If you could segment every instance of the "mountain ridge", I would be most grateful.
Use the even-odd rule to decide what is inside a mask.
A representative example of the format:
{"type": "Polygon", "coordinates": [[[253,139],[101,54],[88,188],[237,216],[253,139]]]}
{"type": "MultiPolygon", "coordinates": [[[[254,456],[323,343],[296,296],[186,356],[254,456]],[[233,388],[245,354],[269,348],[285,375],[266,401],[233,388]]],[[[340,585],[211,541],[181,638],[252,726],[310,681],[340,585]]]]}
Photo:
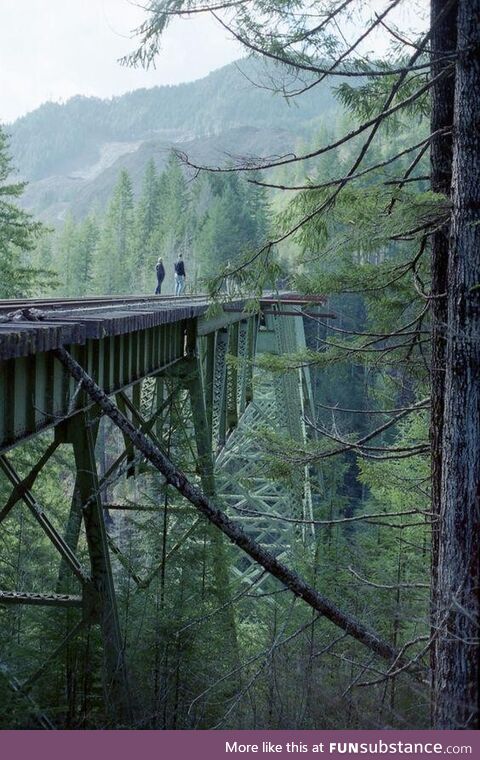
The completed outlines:
{"type": "Polygon", "coordinates": [[[331,90],[322,84],[312,88],[291,105],[289,101],[261,85],[256,87],[251,80],[262,83],[262,77],[271,83],[272,77],[281,75],[278,68],[243,58],[239,63],[229,64],[194,82],[138,89],[109,99],[75,96],[63,104],[46,103],[12,123],[8,128],[12,158],[21,178],[29,182],[23,201],[24,206],[49,221],[60,220],[69,207],[78,217],[87,213],[89,205],[103,206],[121,167],[127,168],[132,172],[135,189],[149,157],[159,158],[160,170],[164,162],[160,157],[174,147],[189,153],[194,148],[196,157],[203,161],[213,159],[215,141],[219,160],[224,146],[226,153],[233,152],[238,155],[266,155],[293,150],[301,139],[306,139],[331,115],[339,110],[331,90]]]}

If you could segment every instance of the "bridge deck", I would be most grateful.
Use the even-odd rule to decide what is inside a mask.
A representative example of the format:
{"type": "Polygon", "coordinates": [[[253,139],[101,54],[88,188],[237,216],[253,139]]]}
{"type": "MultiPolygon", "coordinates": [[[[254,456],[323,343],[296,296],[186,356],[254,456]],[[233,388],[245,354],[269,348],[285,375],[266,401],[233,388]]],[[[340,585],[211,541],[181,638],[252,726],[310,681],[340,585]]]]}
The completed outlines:
{"type": "Polygon", "coordinates": [[[64,345],[82,345],[90,338],[97,339],[130,333],[201,316],[205,313],[208,307],[208,299],[204,296],[183,297],[131,297],[72,300],[66,299],[15,301],[0,301],[0,360],[30,355],[55,349],[64,345]],[[35,310],[40,321],[30,321],[24,317],[25,309],[35,310]]]}
{"type": "MultiPolygon", "coordinates": [[[[175,323],[203,316],[211,303],[206,295],[184,297],[158,296],[88,297],[80,299],[50,299],[0,300],[0,361],[50,351],[64,345],[84,345],[88,339],[99,339],[136,332],[163,325],[175,323]],[[26,311],[35,313],[39,321],[31,321],[25,317],[26,311]]],[[[290,293],[282,293],[278,295],[267,295],[261,298],[262,306],[267,308],[279,303],[298,306],[310,302],[323,303],[325,299],[320,296],[301,296],[290,293]]],[[[224,304],[224,312],[237,313],[235,319],[230,314],[230,321],[240,320],[244,300],[234,300],[224,304]]],[[[225,314],[219,321],[228,319],[225,314]]]]}
{"type": "MultiPolygon", "coordinates": [[[[207,314],[211,301],[204,295],[183,297],[161,296],[157,297],[133,296],[101,298],[0,301],[0,452],[88,407],[91,402],[55,358],[54,349],[65,346],[107,394],[114,394],[170,367],[185,356],[186,335],[206,336],[228,329],[230,325],[251,320],[254,314],[244,312],[245,300],[230,300],[212,313],[207,314]]],[[[260,307],[267,315],[276,310],[288,314],[291,307],[311,302],[324,303],[324,298],[281,293],[264,295],[260,301],[260,307]]]]}

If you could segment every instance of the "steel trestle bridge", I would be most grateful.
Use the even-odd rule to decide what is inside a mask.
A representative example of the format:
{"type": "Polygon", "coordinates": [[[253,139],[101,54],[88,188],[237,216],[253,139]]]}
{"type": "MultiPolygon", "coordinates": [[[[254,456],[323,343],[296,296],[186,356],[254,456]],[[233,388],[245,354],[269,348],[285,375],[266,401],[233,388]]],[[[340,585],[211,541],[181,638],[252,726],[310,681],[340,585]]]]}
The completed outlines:
{"type": "MultiPolygon", "coordinates": [[[[303,314],[306,307],[318,314],[325,298],[286,293],[265,296],[249,305],[239,298],[212,305],[205,296],[100,298],[0,301],[0,475],[10,494],[0,508],[0,523],[5,527],[13,510],[26,508],[59,557],[55,590],[42,590],[42,567],[38,568],[36,588],[1,588],[0,605],[6,607],[21,605],[79,609],[78,620],[66,633],[57,647],[45,640],[43,661],[21,682],[2,656],[0,669],[15,694],[26,700],[37,724],[44,728],[54,727],[35,692],[55,658],[59,657],[85,625],[98,625],[103,645],[103,680],[107,707],[120,724],[127,725],[132,715],[127,662],[122,644],[117,604],[116,578],[111,556],[122,557],[122,537],[114,532],[118,510],[135,511],[135,506],[108,504],[108,479],[117,471],[134,476],[142,471],[134,445],[125,437],[123,450],[107,470],[101,462],[102,413],[84,387],[57,358],[63,348],[137,429],[161,448],[169,436],[167,410],[175,394],[182,393],[183,426],[190,431],[196,456],[198,479],[205,493],[219,499],[230,515],[259,541],[267,543],[280,557],[292,540],[294,528],[273,526],[261,512],[312,519],[309,471],[305,469],[287,489],[264,474],[258,465],[261,453],[254,433],[263,427],[274,429],[300,444],[306,443],[305,415],[311,413],[313,401],[309,371],[305,367],[274,374],[254,372],[255,358],[264,353],[281,355],[303,350],[306,346],[303,314]],[[63,525],[51,518],[36,496],[36,480],[60,446],[71,446],[75,464],[73,496],[63,512],[63,525]],[[18,474],[12,454],[16,447],[36,437],[47,446],[25,474],[18,474]],[[88,550],[88,567],[79,560],[78,546],[83,529],[88,550]]],[[[217,558],[217,583],[227,594],[228,582],[222,573],[249,584],[258,570],[251,559],[230,565],[226,560],[222,536],[213,527],[210,541],[217,558]]],[[[148,581],[133,577],[140,588],[148,581]]],[[[193,534],[198,517],[188,529],[193,534]]],[[[304,528],[301,540],[309,539],[304,528]]]]}

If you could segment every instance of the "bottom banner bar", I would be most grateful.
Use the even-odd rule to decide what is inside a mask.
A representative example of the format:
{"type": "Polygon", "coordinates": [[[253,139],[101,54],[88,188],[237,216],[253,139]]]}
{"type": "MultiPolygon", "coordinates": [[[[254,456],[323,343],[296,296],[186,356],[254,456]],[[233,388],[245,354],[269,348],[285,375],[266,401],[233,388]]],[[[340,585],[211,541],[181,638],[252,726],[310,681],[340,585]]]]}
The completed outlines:
{"type": "Polygon", "coordinates": [[[33,757],[47,760],[95,760],[110,757],[116,760],[164,759],[187,760],[224,760],[244,758],[291,758],[297,756],[304,758],[375,758],[401,755],[419,759],[443,756],[465,756],[480,759],[480,732],[475,731],[385,730],[331,731],[263,730],[223,731],[149,731],[2,731],[0,739],[3,757],[18,760],[29,760],[33,757]]]}

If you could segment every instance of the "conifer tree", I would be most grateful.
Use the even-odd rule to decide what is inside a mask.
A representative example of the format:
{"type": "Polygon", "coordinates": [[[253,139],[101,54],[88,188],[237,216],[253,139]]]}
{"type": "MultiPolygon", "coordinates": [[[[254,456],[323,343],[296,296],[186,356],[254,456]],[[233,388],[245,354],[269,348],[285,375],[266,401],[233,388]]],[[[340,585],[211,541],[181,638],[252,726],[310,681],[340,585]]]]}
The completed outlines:
{"type": "Polygon", "coordinates": [[[68,297],[76,295],[80,285],[76,276],[76,272],[83,253],[80,249],[79,244],[79,239],[77,225],[70,210],[66,216],[63,225],[57,234],[56,247],[56,262],[57,270],[60,280],[60,284],[61,293],[68,297]]]}
{"type": "Polygon", "coordinates": [[[44,229],[40,223],[35,221],[32,216],[20,208],[16,203],[24,191],[25,183],[11,181],[12,166],[8,151],[8,140],[0,125],[0,298],[12,298],[30,295],[40,290],[45,283],[47,273],[43,270],[33,268],[29,257],[44,229]]]}
{"type": "Polygon", "coordinates": [[[74,265],[74,277],[76,284],[76,288],[79,295],[88,295],[91,291],[95,259],[98,251],[98,245],[100,232],[96,215],[90,214],[79,224],[77,247],[78,256],[75,260],[74,265]]]}
{"type": "Polygon", "coordinates": [[[132,279],[136,266],[136,259],[134,245],[134,205],[132,185],[127,170],[121,170],[110,204],[108,208],[98,246],[98,256],[96,261],[95,274],[96,290],[104,295],[132,292],[132,279]]]}
{"type": "Polygon", "coordinates": [[[154,160],[152,158],[148,163],[145,171],[141,195],[136,208],[135,229],[135,244],[137,255],[138,275],[138,287],[141,292],[148,292],[154,282],[155,264],[159,254],[160,243],[162,231],[161,226],[161,192],[163,184],[157,174],[154,160]]]}

